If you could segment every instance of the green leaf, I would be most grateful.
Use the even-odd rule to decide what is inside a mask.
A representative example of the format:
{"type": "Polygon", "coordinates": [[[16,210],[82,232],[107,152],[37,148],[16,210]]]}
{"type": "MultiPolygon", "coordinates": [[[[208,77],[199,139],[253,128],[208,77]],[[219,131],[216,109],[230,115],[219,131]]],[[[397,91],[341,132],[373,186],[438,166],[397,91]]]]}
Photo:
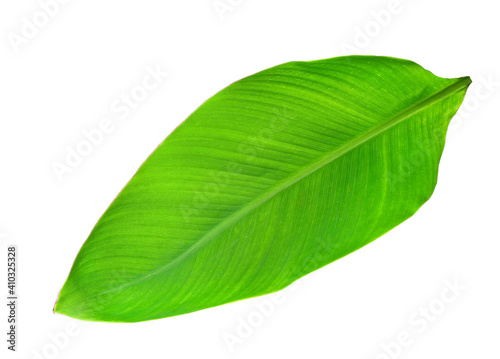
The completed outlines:
{"type": "Polygon", "coordinates": [[[354,251],[376,239],[414,214],[431,195],[436,185],[439,161],[444,147],[447,126],[463,100],[471,78],[446,79],[438,77],[411,61],[386,57],[351,56],[308,62],[291,62],[262,71],[232,84],[205,102],[169,136],[144,163],[100,219],[79,252],[54,309],[58,313],[88,321],[136,322],[178,315],[280,290],[299,278],[354,251]]]}

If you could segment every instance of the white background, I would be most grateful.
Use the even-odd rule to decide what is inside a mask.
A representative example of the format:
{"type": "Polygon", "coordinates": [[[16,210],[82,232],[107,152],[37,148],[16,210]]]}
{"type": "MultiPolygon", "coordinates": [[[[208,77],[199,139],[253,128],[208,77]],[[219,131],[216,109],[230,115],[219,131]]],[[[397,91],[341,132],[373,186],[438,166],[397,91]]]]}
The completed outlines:
{"type": "Polygon", "coordinates": [[[1,358],[133,358],[143,356],[158,358],[388,358],[382,347],[388,344],[400,358],[499,358],[500,317],[499,204],[499,161],[500,25],[498,4],[492,0],[438,0],[364,1],[221,0],[232,9],[219,16],[212,0],[180,1],[71,0],[54,11],[44,27],[40,4],[33,0],[2,1],[0,8],[1,40],[0,45],[0,227],[1,237],[0,288],[6,288],[6,245],[12,243],[19,247],[19,351],[13,355],[6,350],[6,312],[1,298],[1,358]],[[232,82],[258,71],[290,60],[312,60],[348,54],[349,44],[351,52],[409,58],[442,77],[472,76],[473,82],[460,115],[452,121],[434,195],[416,215],[370,245],[302,279],[297,286],[284,290],[272,313],[256,324],[269,298],[256,298],[181,316],[137,324],[86,323],[52,313],[52,307],[77,252],[98,218],[155,147],[202,102],[232,82]],[[73,149],[85,138],[82,131],[95,129],[106,116],[114,122],[113,130],[60,182],[52,168],[54,161],[64,163],[68,145],[73,149]],[[149,65],[170,73],[123,121],[109,108],[116,100],[142,83],[149,65]],[[446,305],[440,299],[447,280],[465,287],[446,305]],[[23,33],[23,17],[31,21],[39,15],[37,31],[15,45],[23,33]],[[249,319],[255,325],[232,347],[224,339],[239,332],[249,319]],[[415,324],[419,308],[430,306],[441,314],[415,324]],[[399,350],[393,343],[403,331],[410,335],[409,344],[399,350]],[[68,325],[75,327],[68,337],[68,325]]]}

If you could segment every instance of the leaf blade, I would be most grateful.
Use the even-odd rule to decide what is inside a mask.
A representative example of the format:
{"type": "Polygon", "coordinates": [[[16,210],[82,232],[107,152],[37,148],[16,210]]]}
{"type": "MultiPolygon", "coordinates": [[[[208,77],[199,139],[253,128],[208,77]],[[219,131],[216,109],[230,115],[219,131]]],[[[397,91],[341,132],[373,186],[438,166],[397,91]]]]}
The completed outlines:
{"type": "Polygon", "coordinates": [[[118,321],[140,321],[181,314],[281,289],[300,277],[365,245],[411,216],[430,196],[434,188],[447,125],[460,104],[470,79],[440,79],[412,62],[399,59],[356,56],[277,66],[234,83],[208,100],[169,136],[142,166],[99,221],[78,255],[54,311],[87,320],[118,321]],[[425,166],[417,166],[421,174],[406,173],[401,165],[413,152],[424,156],[425,166]],[[387,173],[396,173],[397,204],[394,193],[388,193],[387,173]],[[278,224],[275,229],[257,225],[268,217],[278,224]],[[426,141],[431,148],[422,148],[408,133],[426,141]],[[372,227],[367,235],[354,228],[360,224],[372,227]],[[334,205],[318,196],[319,190],[329,195],[334,205]],[[364,184],[360,176],[369,176],[375,185],[364,184]],[[435,131],[432,143],[423,131],[435,131]],[[395,156],[390,146],[402,151],[403,156],[395,156]],[[140,238],[148,250],[143,250],[135,238],[140,238]],[[98,285],[88,279],[97,277],[100,281],[98,285]],[[207,180],[215,170],[216,180],[207,180]],[[384,219],[390,211],[400,212],[384,219]],[[285,110],[272,112],[276,105],[285,110]],[[418,186],[411,183],[416,179],[422,180],[418,186]],[[309,212],[302,217],[301,206],[309,212]],[[305,216],[312,224],[302,223],[305,216]],[[291,213],[283,213],[286,208],[292,208],[291,213]],[[109,270],[116,274],[109,280],[109,270]],[[368,212],[378,207],[377,214],[368,212]],[[362,220],[356,211],[365,214],[362,220]],[[375,160],[383,159],[381,167],[375,160]]]}

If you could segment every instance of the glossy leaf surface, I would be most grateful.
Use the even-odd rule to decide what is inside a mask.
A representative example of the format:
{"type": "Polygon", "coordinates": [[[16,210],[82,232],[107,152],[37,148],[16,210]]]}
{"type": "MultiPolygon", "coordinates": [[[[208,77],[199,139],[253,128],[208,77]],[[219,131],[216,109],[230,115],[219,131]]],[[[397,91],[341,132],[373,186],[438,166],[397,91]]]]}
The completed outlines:
{"type": "Polygon", "coordinates": [[[292,62],[277,66],[235,82],[205,102],[169,136],[144,163],[100,219],[81,249],[55,306],[55,312],[90,321],[137,322],[182,314],[280,290],[299,278],[366,245],[413,215],[431,195],[435,187],[448,124],[462,102],[470,81],[468,77],[449,79],[439,78],[411,61],[385,57],[349,56],[309,62],[292,62]]]}

